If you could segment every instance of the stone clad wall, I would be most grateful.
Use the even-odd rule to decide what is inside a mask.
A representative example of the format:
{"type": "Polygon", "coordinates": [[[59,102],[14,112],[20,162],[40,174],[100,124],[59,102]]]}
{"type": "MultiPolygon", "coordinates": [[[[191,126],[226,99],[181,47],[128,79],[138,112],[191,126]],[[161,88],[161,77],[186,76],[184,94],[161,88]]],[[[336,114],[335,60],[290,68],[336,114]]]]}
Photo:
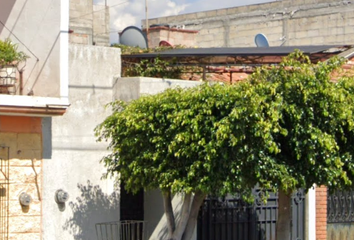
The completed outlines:
{"type": "Polygon", "coordinates": [[[168,17],[163,17],[149,20],[149,24],[156,24],[183,25],[186,29],[199,31],[196,40],[197,47],[241,47],[256,46],[254,42],[254,38],[257,33],[262,33],[266,35],[271,46],[294,45],[349,44],[354,44],[354,4],[349,1],[329,0],[298,0],[296,1],[285,0],[268,3],[215,10],[168,17]]]}
{"type": "MultiPolygon", "coordinates": [[[[0,201],[6,201],[0,204],[2,207],[9,203],[9,212],[7,225],[9,234],[9,239],[14,240],[30,240],[41,239],[41,209],[42,179],[41,175],[42,151],[41,118],[23,117],[16,117],[0,116],[0,158],[3,159],[2,163],[9,161],[9,176],[10,182],[9,186],[2,185],[2,194],[0,197],[0,201]],[[19,195],[23,192],[30,194],[32,198],[32,202],[29,207],[21,207],[19,200],[19,195]],[[5,190],[9,195],[9,202],[4,196],[5,190]]],[[[0,214],[0,221],[5,221],[3,209],[0,214]]],[[[0,172],[0,183],[4,183],[4,176],[0,172]]],[[[7,171],[3,164],[1,168],[2,172],[7,171]]],[[[5,230],[0,226],[0,233],[5,230]]]]}

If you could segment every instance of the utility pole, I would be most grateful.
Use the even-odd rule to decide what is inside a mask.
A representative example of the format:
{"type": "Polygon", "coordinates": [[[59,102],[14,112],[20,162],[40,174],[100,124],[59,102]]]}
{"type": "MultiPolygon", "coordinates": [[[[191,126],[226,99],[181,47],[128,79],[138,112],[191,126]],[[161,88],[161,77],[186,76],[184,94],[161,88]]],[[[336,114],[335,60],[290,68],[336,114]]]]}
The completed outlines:
{"type": "Polygon", "coordinates": [[[148,20],[148,4],[147,0],[145,0],[145,8],[146,22],[146,34],[147,40],[149,43],[149,39],[148,35],[149,31],[148,20]]]}

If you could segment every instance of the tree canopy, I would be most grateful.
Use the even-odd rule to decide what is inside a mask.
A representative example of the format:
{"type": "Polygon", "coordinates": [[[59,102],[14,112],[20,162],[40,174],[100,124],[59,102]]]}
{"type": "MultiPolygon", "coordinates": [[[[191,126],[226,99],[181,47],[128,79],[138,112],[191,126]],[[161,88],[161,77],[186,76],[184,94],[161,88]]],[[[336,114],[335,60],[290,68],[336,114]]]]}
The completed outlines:
{"type": "Polygon", "coordinates": [[[249,79],[233,85],[207,84],[188,89],[176,88],[155,95],[142,97],[129,103],[119,101],[112,103],[113,113],[100,125],[95,129],[100,141],[104,139],[110,142],[109,149],[113,152],[102,159],[110,174],[119,173],[129,190],[160,188],[168,196],[173,193],[184,193],[187,197],[192,194],[200,200],[208,194],[222,195],[243,191],[250,193],[252,188],[257,184],[262,188],[279,190],[289,194],[296,189],[301,188],[308,189],[314,184],[330,186],[336,188],[352,185],[354,169],[353,156],[354,125],[353,112],[354,101],[353,94],[354,87],[353,80],[349,78],[343,78],[336,81],[331,81],[331,75],[343,62],[335,58],[325,63],[311,64],[308,58],[296,51],[277,66],[258,68],[249,79]]]}

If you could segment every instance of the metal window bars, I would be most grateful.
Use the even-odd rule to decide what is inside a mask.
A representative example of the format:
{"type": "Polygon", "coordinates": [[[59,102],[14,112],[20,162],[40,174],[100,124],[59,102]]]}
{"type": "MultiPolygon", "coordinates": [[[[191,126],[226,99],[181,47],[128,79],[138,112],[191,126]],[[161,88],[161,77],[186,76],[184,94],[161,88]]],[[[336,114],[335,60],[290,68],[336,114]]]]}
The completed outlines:
{"type": "Polygon", "coordinates": [[[16,74],[17,70],[16,66],[8,65],[10,66],[0,66],[0,95],[1,93],[8,94],[14,94],[16,91],[16,87],[17,81],[16,74]]]}
{"type": "Polygon", "coordinates": [[[95,227],[96,227],[97,240],[145,240],[145,233],[144,235],[145,227],[145,223],[144,221],[134,220],[127,220],[123,221],[119,221],[103,223],[97,223],[95,227]]]}
{"type": "Polygon", "coordinates": [[[7,240],[9,236],[9,181],[9,147],[1,146],[0,147],[0,240],[7,240]]]}

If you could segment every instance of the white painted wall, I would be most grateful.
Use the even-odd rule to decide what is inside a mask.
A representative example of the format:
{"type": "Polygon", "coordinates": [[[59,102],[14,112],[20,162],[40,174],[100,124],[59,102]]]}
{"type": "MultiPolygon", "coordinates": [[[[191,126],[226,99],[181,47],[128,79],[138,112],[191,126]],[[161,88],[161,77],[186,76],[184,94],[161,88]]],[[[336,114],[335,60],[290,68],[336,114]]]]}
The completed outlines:
{"type": "MultiPolygon", "coordinates": [[[[65,44],[68,26],[68,0],[45,1],[39,0],[9,0],[4,1],[0,1],[0,39],[10,38],[14,43],[18,43],[19,50],[23,51],[31,57],[25,62],[19,65],[20,68],[24,67],[24,95],[30,92],[35,96],[50,97],[61,97],[60,93],[67,88],[67,84],[60,86],[60,59],[64,57],[60,50],[67,51],[67,45],[65,44]],[[64,44],[60,43],[64,40],[64,44]]],[[[64,69],[65,67],[64,62],[62,62],[64,69]]],[[[67,68],[63,71],[67,71],[67,68]]]]}
{"type": "Polygon", "coordinates": [[[114,79],[120,76],[120,50],[115,48],[109,48],[93,46],[75,45],[69,45],[69,100],[71,105],[64,116],[44,120],[43,133],[44,150],[43,171],[43,211],[42,228],[44,240],[69,240],[73,239],[96,240],[95,223],[119,220],[119,198],[118,191],[115,191],[113,181],[109,180],[101,180],[101,176],[105,172],[105,168],[99,162],[102,157],[107,154],[106,143],[97,143],[93,130],[109,113],[103,106],[113,100],[113,87],[114,79]],[[59,208],[54,199],[54,194],[57,189],[62,189],[68,192],[70,197],[65,210],[59,208]]]}

